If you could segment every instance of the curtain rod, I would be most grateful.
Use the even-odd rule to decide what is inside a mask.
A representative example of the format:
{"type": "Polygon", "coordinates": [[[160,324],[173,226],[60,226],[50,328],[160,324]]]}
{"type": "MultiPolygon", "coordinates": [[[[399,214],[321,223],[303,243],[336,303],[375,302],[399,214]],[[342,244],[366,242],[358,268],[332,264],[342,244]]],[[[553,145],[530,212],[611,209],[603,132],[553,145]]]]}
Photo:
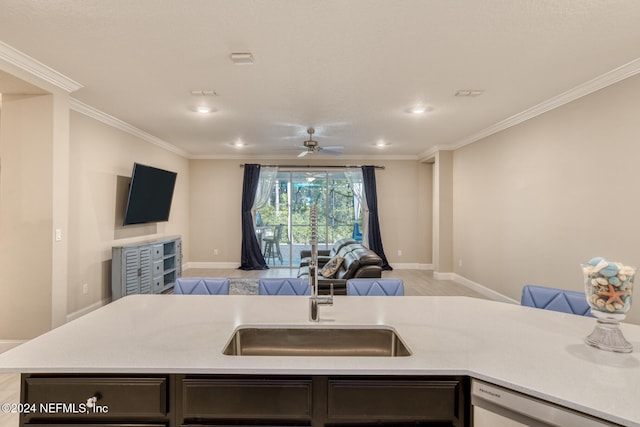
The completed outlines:
{"type": "MultiPolygon", "coordinates": [[[[276,165],[268,165],[262,164],[259,166],[267,167],[290,168],[304,168],[333,169],[337,169],[362,168],[362,165],[341,165],[343,166],[335,165],[276,165]]],[[[383,166],[372,165],[376,169],[380,169],[384,170],[386,168],[383,166]]],[[[246,165],[244,164],[238,165],[242,168],[246,165]]]]}

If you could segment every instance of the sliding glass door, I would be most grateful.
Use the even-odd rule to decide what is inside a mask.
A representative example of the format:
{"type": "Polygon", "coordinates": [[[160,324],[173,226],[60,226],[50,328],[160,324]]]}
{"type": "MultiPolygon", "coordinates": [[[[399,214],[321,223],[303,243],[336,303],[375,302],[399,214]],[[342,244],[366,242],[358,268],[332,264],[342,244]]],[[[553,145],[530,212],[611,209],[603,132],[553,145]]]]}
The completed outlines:
{"type": "Polygon", "coordinates": [[[294,267],[300,264],[300,250],[310,248],[310,236],[309,213],[311,206],[317,206],[318,214],[318,249],[330,248],[338,239],[354,236],[355,223],[360,221],[359,203],[355,201],[353,192],[344,172],[339,170],[305,169],[307,170],[282,170],[278,172],[276,183],[269,198],[268,204],[259,210],[257,215],[258,221],[256,229],[267,264],[272,267],[294,267]]]}

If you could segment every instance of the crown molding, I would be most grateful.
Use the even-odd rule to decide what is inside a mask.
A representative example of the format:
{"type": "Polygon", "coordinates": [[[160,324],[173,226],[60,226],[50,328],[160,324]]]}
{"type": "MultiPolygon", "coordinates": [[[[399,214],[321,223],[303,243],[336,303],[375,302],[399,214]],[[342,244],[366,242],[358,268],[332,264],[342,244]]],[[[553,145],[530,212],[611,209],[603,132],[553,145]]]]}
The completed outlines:
{"type": "Polygon", "coordinates": [[[92,107],[74,98],[70,98],[70,109],[97,120],[108,125],[123,131],[150,143],[172,152],[186,158],[190,158],[189,153],[165,141],[139,129],[119,119],[92,107]]]}
{"type": "Polygon", "coordinates": [[[0,58],[10,64],[56,86],[70,93],[78,90],[84,86],[80,84],[40,62],[5,43],[0,41],[0,58]]]}
{"type": "MultiPolygon", "coordinates": [[[[249,159],[264,160],[283,160],[287,159],[294,160],[296,159],[301,160],[294,156],[284,154],[280,155],[265,154],[265,155],[246,153],[248,154],[232,154],[228,155],[222,154],[214,154],[192,155],[188,158],[195,160],[243,160],[245,161],[249,159]]],[[[314,158],[308,157],[303,158],[305,162],[312,160],[324,161],[329,160],[379,160],[409,160],[414,161],[418,160],[418,156],[414,155],[350,155],[347,154],[338,156],[323,155],[323,157],[318,157],[314,158]]]]}
{"type": "Polygon", "coordinates": [[[509,128],[554,109],[611,85],[640,73],[640,57],[632,61],[573,88],[563,93],[497,123],[451,145],[447,149],[457,149],[509,128]]]}

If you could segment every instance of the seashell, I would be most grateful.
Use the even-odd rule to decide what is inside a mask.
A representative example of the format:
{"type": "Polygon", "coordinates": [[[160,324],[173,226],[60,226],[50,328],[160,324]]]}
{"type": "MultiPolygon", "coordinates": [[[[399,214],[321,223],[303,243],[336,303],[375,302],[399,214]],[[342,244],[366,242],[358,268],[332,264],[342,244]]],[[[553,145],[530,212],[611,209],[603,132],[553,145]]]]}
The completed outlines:
{"type": "Polygon", "coordinates": [[[623,282],[627,280],[628,276],[624,274],[620,274],[620,272],[617,277],[623,282]]]}
{"type": "Polygon", "coordinates": [[[615,276],[617,275],[619,270],[617,266],[613,263],[608,263],[607,266],[601,269],[600,272],[603,276],[610,277],[615,276]]]}
{"type": "Polygon", "coordinates": [[[603,277],[599,277],[595,279],[598,284],[605,286],[609,283],[609,280],[607,278],[603,277]]]}
{"type": "Polygon", "coordinates": [[[616,286],[616,287],[620,285],[621,281],[620,280],[617,276],[612,276],[614,277],[610,277],[608,281],[611,285],[616,286]]]}
{"type": "Polygon", "coordinates": [[[601,270],[605,268],[610,264],[605,260],[603,259],[599,259],[601,260],[595,265],[593,269],[593,273],[597,273],[601,271],[601,270]]]}
{"type": "Polygon", "coordinates": [[[623,267],[618,270],[620,270],[619,273],[622,274],[629,276],[633,276],[631,275],[635,274],[635,268],[630,266],[623,266],[623,267]]]}
{"type": "Polygon", "coordinates": [[[597,294],[592,294],[589,299],[592,302],[590,303],[596,304],[596,302],[599,298],[597,294]]]}
{"type": "Polygon", "coordinates": [[[606,310],[610,312],[614,312],[615,310],[615,308],[613,304],[606,304],[605,306],[606,310]]]}
{"type": "Polygon", "coordinates": [[[602,261],[605,259],[602,257],[595,257],[588,261],[588,264],[595,267],[597,265],[602,261]]]}
{"type": "Polygon", "coordinates": [[[615,264],[618,269],[619,270],[625,266],[621,263],[619,262],[614,262],[614,266],[615,264]]]}
{"type": "Polygon", "coordinates": [[[619,302],[614,302],[613,305],[616,310],[620,310],[624,307],[623,304],[617,303],[619,302]]]}
{"type": "Polygon", "coordinates": [[[595,301],[595,305],[598,307],[603,308],[605,305],[605,300],[601,298],[599,298],[595,301]]]}

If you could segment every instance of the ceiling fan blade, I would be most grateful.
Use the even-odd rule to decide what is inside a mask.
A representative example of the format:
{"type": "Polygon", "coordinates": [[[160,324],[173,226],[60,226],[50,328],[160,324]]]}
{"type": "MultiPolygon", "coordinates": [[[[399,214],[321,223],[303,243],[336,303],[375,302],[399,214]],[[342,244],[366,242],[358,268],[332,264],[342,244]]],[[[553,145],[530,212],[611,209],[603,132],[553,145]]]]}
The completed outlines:
{"type": "Polygon", "coordinates": [[[310,153],[310,151],[304,151],[300,153],[299,153],[297,157],[303,157],[310,153]]]}
{"type": "Polygon", "coordinates": [[[338,145],[334,145],[332,146],[323,146],[320,148],[331,150],[338,150],[343,149],[346,147],[338,145]]]}
{"type": "Polygon", "coordinates": [[[336,156],[338,156],[342,155],[342,153],[337,151],[329,150],[326,149],[322,147],[320,147],[316,150],[319,152],[324,154],[328,154],[336,156]]]}

